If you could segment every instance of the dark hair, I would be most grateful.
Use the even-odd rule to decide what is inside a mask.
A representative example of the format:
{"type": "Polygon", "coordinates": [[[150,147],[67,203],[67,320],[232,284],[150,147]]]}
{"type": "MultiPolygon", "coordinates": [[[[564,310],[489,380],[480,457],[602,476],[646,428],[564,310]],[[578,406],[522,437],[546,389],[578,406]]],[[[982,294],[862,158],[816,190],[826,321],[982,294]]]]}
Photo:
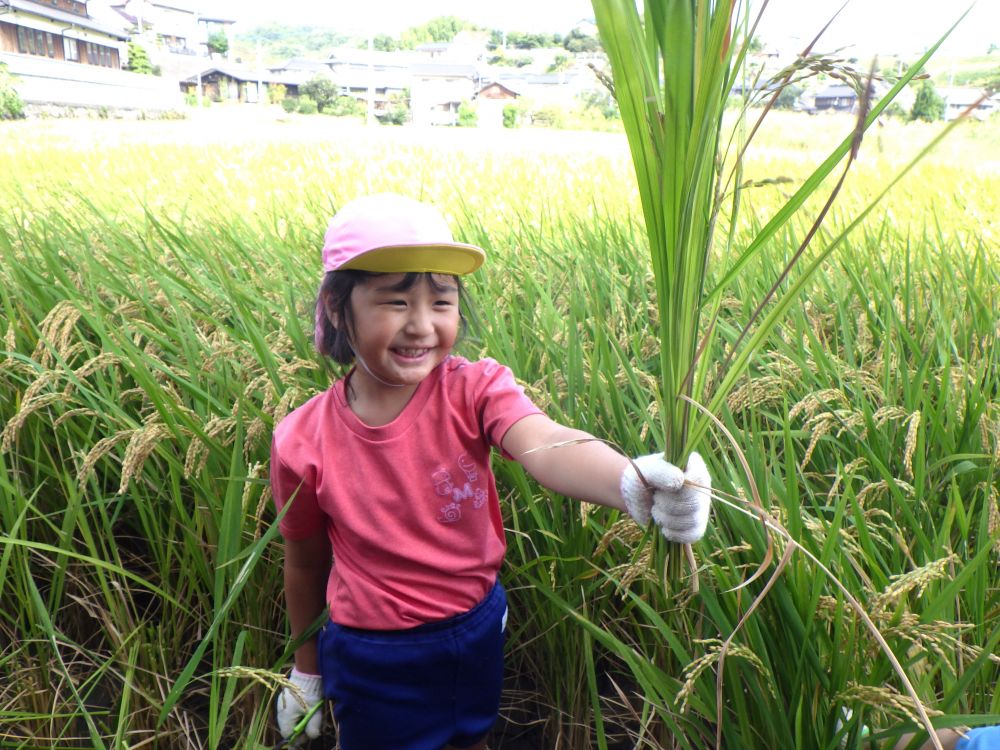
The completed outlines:
{"type": "MultiPolygon", "coordinates": [[[[351,293],[356,285],[381,274],[374,272],[355,270],[327,271],[322,282],[316,304],[317,310],[316,320],[321,333],[316,338],[318,351],[338,363],[346,365],[354,362],[354,353],[351,347],[349,334],[353,332],[354,326],[350,306],[351,293]],[[330,319],[330,312],[335,314],[341,325],[335,327],[330,319]]],[[[434,274],[428,273],[408,272],[396,287],[400,291],[407,291],[424,276],[435,290],[442,291],[443,287],[434,280],[434,274]]],[[[464,309],[467,304],[461,279],[453,276],[458,286],[459,296],[459,339],[466,333],[467,323],[464,309]]]]}

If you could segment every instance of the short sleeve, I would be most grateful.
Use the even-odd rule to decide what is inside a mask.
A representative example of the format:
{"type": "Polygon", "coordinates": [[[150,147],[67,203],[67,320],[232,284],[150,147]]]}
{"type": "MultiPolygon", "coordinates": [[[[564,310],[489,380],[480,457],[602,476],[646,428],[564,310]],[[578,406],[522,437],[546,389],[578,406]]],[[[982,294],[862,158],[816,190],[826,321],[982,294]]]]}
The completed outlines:
{"type": "Polygon", "coordinates": [[[298,540],[314,535],[318,530],[325,529],[326,516],[319,506],[316,494],[314,473],[310,471],[295,471],[281,454],[277,437],[272,440],[270,471],[270,482],[276,510],[279,514],[290,501],[291,504],[279,522],[279,529],[283,537],[290,540],[298,540]]]}
{"type": "Polygon", "coordinates": [[[524,417],[542,412],[526,395],[523,387],[517,383],[512,372],[509,368],[489,359],[484,359],[478,363],[482,368],[481,375],[476,390],[476,400],[477,412],[483,432],[491,445],[500,450],[506,458],[512,458],[502,451],[502,439],[512,425],[524,417]]]}

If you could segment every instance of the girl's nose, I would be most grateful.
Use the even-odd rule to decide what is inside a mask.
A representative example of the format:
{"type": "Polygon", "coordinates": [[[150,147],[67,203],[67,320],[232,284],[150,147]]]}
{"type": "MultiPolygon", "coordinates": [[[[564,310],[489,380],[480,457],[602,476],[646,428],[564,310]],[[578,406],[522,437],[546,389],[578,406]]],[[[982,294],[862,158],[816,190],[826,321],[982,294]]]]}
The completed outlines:
{"type": "Polygon", "coordinates": [[[405,329],[408,334],[416,336],[428,334],[433,330],[431,311],[426,305],[413,305],[405,329]]]}

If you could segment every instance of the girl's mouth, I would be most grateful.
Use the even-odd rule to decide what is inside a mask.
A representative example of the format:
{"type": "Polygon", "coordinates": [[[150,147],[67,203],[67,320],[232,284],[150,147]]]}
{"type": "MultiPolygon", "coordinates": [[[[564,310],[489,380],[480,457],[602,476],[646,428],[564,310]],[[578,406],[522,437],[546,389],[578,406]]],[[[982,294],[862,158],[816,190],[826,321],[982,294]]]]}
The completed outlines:
{"type": "Polygon", "coordinates": [[[429,348],[396,348],[391,351],[402,359],[411,359],[415,360],[421,358],[431,351],[429,348]]]}

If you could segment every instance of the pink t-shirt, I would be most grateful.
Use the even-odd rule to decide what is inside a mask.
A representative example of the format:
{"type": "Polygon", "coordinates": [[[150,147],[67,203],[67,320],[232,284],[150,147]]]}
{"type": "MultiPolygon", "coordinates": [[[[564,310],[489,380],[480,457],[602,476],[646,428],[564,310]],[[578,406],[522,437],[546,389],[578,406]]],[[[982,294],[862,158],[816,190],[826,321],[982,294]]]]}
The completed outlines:
{"type": "Polygon", "coordinates": [[[331,542],[335,558],[326,592],[332,620],[342,625],[377,630],[408,628],[465,612],[481,600],[494,584],[506,547],[498,497],[490,464],[491,447],[499,448],[506,431],[519,419],[539,412],[516,383],[510,370],[489,359],[473,362],[450,356],[421,383],[400,415],[388,425],[373,427],[361,422],[347,404],[343,379],[291,413],[275,427],[271,460],[271,482],[277,510],[293,499],[279,526],[284,538],[297,541],[325,529],[331,542]]]}

